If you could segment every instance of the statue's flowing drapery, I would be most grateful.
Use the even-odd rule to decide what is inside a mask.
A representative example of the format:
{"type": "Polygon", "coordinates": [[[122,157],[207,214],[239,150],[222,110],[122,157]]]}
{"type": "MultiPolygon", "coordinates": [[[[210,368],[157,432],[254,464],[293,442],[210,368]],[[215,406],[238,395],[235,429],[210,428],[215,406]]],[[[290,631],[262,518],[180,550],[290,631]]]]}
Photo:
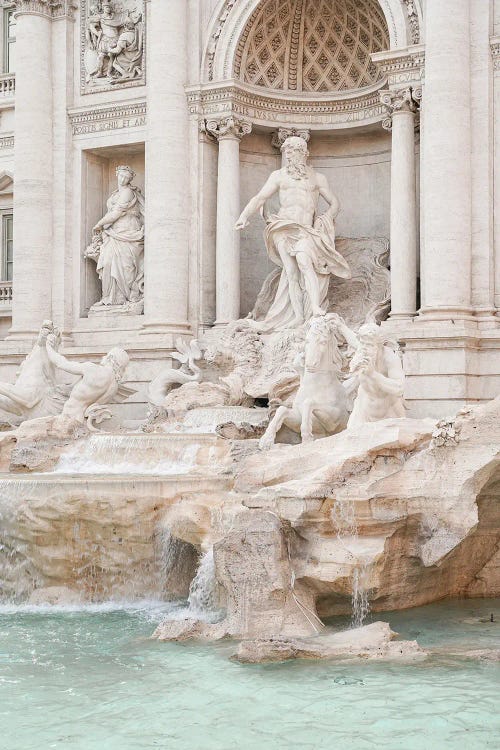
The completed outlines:
{"type": "MultiPolygon", "coordinates": [[[[329,282],[331,275],[347,279],[351,277],[350,267],[344,258],[335,248],[335,226],[331,216],[328,212],[316,219],[313,227],[307,227],[274,215],[268,217],[265,233],[266,248],[270,259],[281,268],[283,264],[277,246],[277,240],[286,241],[288,254],[295,257],[297,244],[300,240],[309,239],[308,245],[302,244],[300,249],[309,248],[309,254],[320,284],[321,306],[325,305],[327,299],[329,282]]],[[[294,312],[290,299],[289,279],[283,268],[275,298],[263,322],[263,327],[270,330],[287,327],[294,320],[294,312]]],[[[307,294],[304,294],[304,320],[310,319],[312,312],[307,294]]]]}
{"type": "Polygon", "coordinates": [[[131,187],[135,195],[128,203],[120,204],[120,190],[115,191],[107,201],[107,211],[120,212],[120,215],[109,228],[103,230],[103,241],[97,266],[97,271],[102,283],[102,305],[119,305],[139,300],[142,296],[144,275],[144,197],[139,188],[131,187]]]}

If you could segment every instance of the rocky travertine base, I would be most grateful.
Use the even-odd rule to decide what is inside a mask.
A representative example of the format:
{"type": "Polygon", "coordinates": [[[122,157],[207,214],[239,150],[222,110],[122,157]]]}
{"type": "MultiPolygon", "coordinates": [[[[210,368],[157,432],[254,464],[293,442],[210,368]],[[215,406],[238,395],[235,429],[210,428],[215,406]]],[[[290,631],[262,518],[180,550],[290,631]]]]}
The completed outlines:
{"type": "Polygon", "coordinates": [[[394,641],[397,636],[385,622],[377,622],[363,627],[335,633],[325,633],[313,638],[302,639],[296,638],[245,641],[241,642],[233,658],[241,663],[255,663],[283,661],[293,659],[377,659],[405,661],[423,658],[427,655],[415,641],[394,641]]]}
{"type": "Polygon", "coordinates": [[[191,498],[203,497],[204,508],[221,504],[233,481],[224,473],[229,453],[229,444],[215,435],[184,436],[112,435],[101,434],[87,437],[68,446],[40,440],[35,442],[38,455],[51,454],[51,471],[33,474],[25,464],[23,472],[16,462],[16,474],[12,474],[16,452],[23,449],[24,441],[11,440],[3,446],[12,471],[0,476],[0,598],[39,604],[129,598],[186,597],[197,567],[200,550],[188,545],[176,544],[176,552],[182,550],[175,577],[170,577],[171,559],[170,532],[163,522],[170,507],[181,502],[189,504],[191,498]]]}
{"type": "MultiPolygon", "coordinates": [[[[500,592],[500,437],[499,430],[500,404],[499,400],[471,409],[436,427],[434,421],[401,419],[372,423],[315,442],[258,452],[256,439],[232,441],[213,435],[127,435],[89,437],[67,449],[52,473],[4,474],[0,486],[0,576],[4,595],[24,600],[37,588],[36,601],[58,601],[58,586],[85,600],[148,596],[186,597],[200,559],[213,552],[215,586],[221,618],[214,626],[196,612],[183,624],[164,623],[156,637],[214,639],[229,636],[251,642],[308,638],[322,631],[321,617],[351,612],[353,599],[361,617],[368,601],[373,612],[411,607],[449,596],[497,596],[500,592]],[[103,476],[103,467],[116,470],[103,476]]],[[[4,462],[13,464],[13,451],[22,448],[22,441],[4,438],[4,462]]]]}
{"type": "MultiPolygon", "coordinates": [[[[500,398],[489,404],[463,411],[443,429],[430,420],[389,419],[304,445],[278,446],[269,453],[252,453],[236,468],[234,486],[209,529],[199,529],[198,543],[209,538],[214,550],[215,574],[225,618],[218,629],[226,635],[258,642],[308,637],[321,630],[318,617],[350,613],[354,602],[362,610],[368,601],[372,611],[407,608],[424,604],[449,596],[495,596],[499,593],[500,505],[500,398]]],[[[182,536],[182,506],[177,506],[177,531],[182,536]]],[[[205,638],[211,635],[201,626],[205,638]]],[[[167,626],[162,635],[169,638],[167,626]]],[[[192,626],[190,637],[197,637],[192,626]]]]}

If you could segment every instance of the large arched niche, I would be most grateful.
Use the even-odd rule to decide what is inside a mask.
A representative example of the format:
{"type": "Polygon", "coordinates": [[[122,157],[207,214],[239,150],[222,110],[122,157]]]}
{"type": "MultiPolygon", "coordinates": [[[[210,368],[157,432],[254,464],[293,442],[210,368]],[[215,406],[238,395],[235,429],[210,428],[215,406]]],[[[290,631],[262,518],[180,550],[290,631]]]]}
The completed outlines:
{"type": "MultiPolygon", "coordinates": [[[[209,26],[202,67],[202,82],[215,81],[219,82],[233,79],[242,40],[248,27],[269,0],[220,0],[209,26]]],[[[359,6],[358,12],[364,15],[373,15],[377,18],[382,17],[385,21],[385,26],[388,37],[388,48],[393,49],[409,47],[417,41],[422,21],[421,4],[420,0],[351,0],[350,5],[359,6]],[[375,8],[374,14],[369,13],[370,6],[375,8]]],[[[330,7],[329,12],[337,13],[339,5],[345,5],[344,0],[324,0],[330,7]]],[[[285,3],[296,6],[295,0],[281,0],[285,3]]],[[[309,0],[298,0],[299,5],[309,0]]],[[[303,15],[299,6],[298,13],[303,15]]],[[[374,17],[375,24],[379,23],[374,17]]],[[[373,22],[369,21],[368,26],[373,22]]]]}
{"type": "MultiPolygon", "coordinates": [[[[407,10],[417,8],[420,25],[420,0],[225,0],[218,5],[210,25],[200,84],[188,89],[191,113],[207,119],[230,116],[248,121],[253,129],[240,143],[240,194],[242,207],[262,185],[271,171],[281,166],[281,156],[271,135],[280,128],[310,131],[309,147],[311,164],[326,176],[342,205],[336,228],[342,237],[389,239],[390,230],[391,136],[381,126],[387,111],[380,99],[380,90],[388,85],[387,71],[373,64],[371,54],[409,59],[416,53],[407,50],[418,41],[407,10]]],[[[262,237],[263,228],[257,217],[241,235],[241,315],[246,315],[252,307],[264,280],[271,268],[262,237]]]]}
{"type": "Polygon", "coordinates": [[[244,83],[271,89],[302,93],[337,93],[368,87],[381,81],[383,75],[370,57],[374,53],[388,50],[390,45],[387,23],[377,0],[276,0],[263,0],[251,16],[239,41],[233,67],[234,78],[244,83]]]}

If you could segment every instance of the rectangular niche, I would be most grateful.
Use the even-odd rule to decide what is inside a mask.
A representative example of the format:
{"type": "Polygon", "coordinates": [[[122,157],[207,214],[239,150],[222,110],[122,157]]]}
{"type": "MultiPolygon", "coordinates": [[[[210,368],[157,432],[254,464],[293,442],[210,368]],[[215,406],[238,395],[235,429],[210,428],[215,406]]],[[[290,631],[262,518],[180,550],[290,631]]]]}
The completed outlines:
{"type": "MultiPolygon", "coordinates": [[[[145,165],[145,154],[144,143],[140,143],[85,150],[83,154],[82,173],[82,212],[80,250],[80,317],[88,317],[90,309],[103,297],[102,286],[97,273],[95,260],[84,257],[85,249],[92,245],[93,227],[106,215],[108,199],[117,188],[117,167],[122,166],[130,167],[135,174],[130,186],[139,188],[144,197],[145,165]]],[[[118,311],[111,305],[105,312],[109,316],[118,311]]]]}

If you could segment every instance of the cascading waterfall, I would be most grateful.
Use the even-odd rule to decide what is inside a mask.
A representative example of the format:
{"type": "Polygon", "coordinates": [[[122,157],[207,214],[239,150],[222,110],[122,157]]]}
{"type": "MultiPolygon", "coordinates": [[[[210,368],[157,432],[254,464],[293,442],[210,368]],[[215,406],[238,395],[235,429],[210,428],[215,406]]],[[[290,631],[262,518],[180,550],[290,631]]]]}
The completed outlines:
{"type": "Polygon", "coordinates": [[[194,578],[191,583],[188,600],[190,614],[201,619],[213,619],[217,614],[217,586],[215,574],[215,564],[213,547],[211,547],[201,556],[198,569],[194,578]]]}
{"type": "Polygon", "coordinates": [[[17,533],[16,515],[20,505],[25,501],[31,499],[35,500],[37,496],[37,484],[29,480],[5,480],[0,482],[0,600],[14,602],[25,600],[41,582],[32,564],[28,550],[28,542],[17,533]]]}
{"type": "Polygon", "coordinates": [[[169,476],[188,473],[194,469],[200,446],[197,441],[177,446],[173,446],[171,441],[165,442],[142,436],[110,435],[94,435],[80,443],[75,444],[67,453],[62,454],[52,473],[59,474],[105,475],[109,474],[128,475],[132,474],[169,476]],[[170,454],[174,447],[176,455],[170,454]]]}
{"type": "Polygon", "coordinates": [[[348,546],[346,542],[349,537],[356,545],[359,539],[355,511],[355,503],[351,501],[336,501],[331,512],[331,517],[337,533],[337,538],[353,562],[352,583],[352,593],[351,597],[352,607],[351,623],[354,628],[362,626],[370,610],[369,600],[370,564],[356,556],[348,546]]]}
{"type": "Polygon", "coordinates": [[[370,566],[365,563],[363,563],[354,569],[353,574],[352,605],[352,625],[357,628],[362,626],[370,610],[369,599],[370,566]]]}

